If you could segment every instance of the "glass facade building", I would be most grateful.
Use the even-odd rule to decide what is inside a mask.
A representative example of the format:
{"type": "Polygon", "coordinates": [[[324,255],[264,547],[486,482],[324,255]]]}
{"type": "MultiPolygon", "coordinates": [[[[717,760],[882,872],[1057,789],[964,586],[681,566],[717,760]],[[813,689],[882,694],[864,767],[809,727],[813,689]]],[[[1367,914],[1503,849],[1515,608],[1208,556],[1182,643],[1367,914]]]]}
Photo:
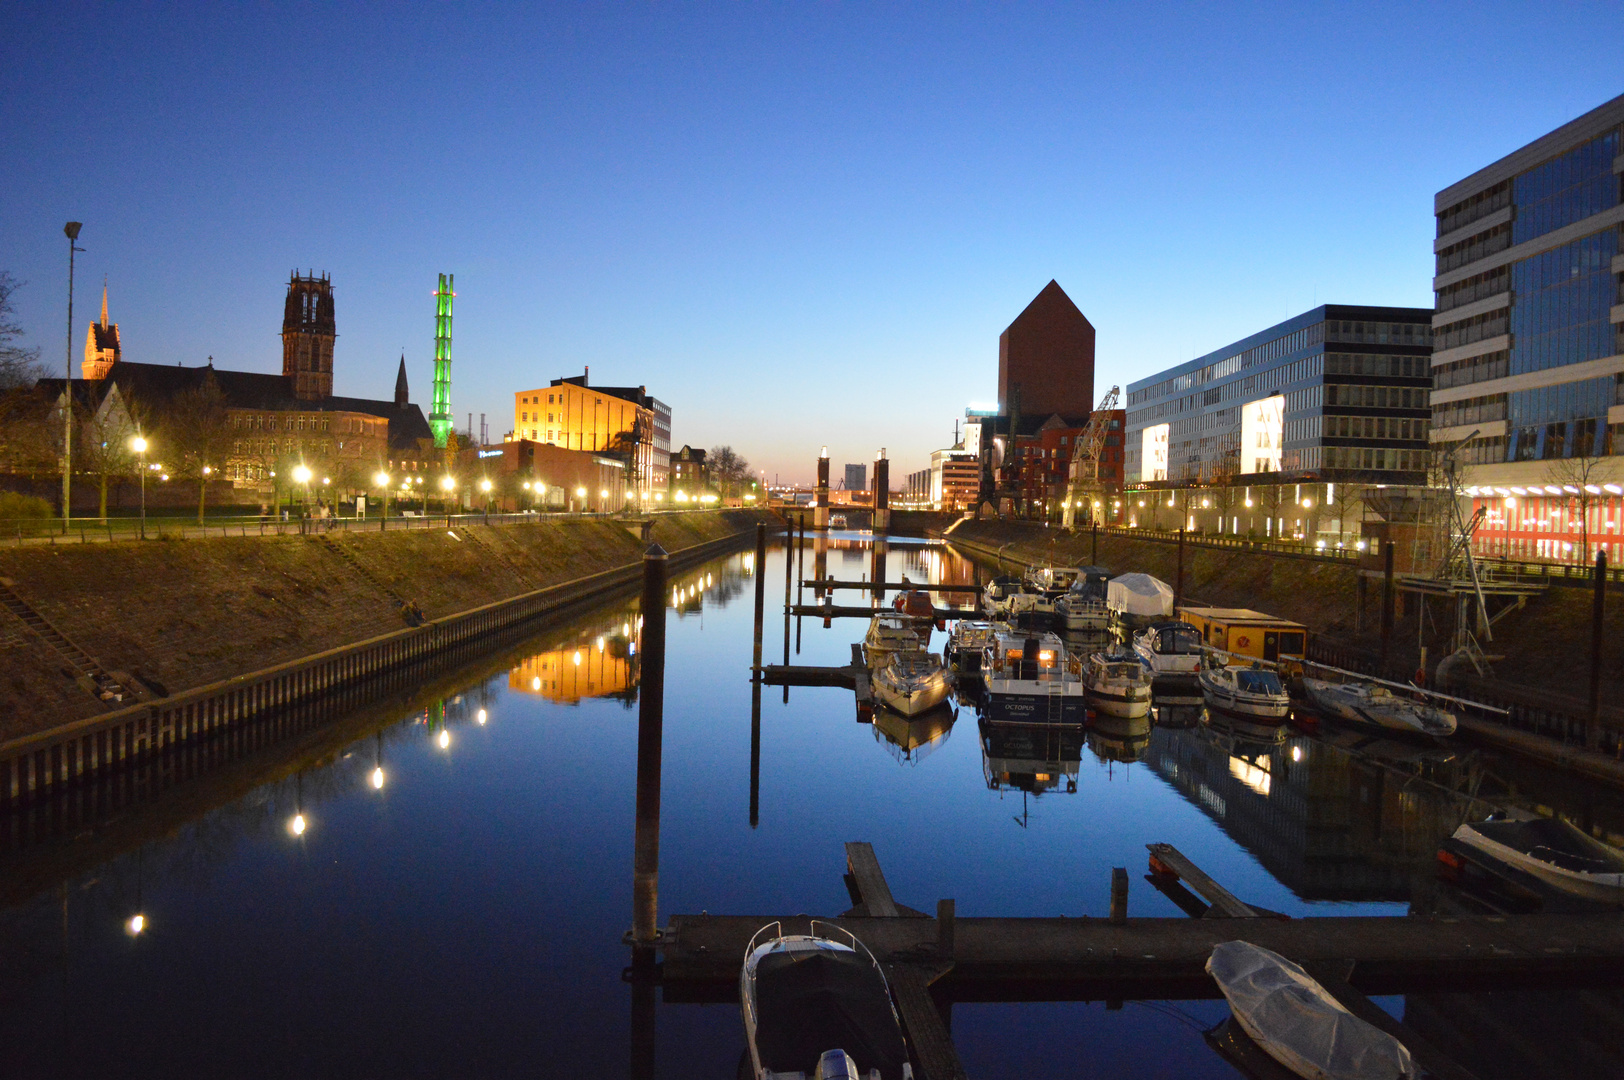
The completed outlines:
{"type": "Polygon", "coordinates": [[[1129,385],[1126,416],[1125,481],[1129,486],[1164,487],[1340,481],[1399,484],[1421,483],[1427,471],[1432,311],[1426,309],[1324,305],[1204,356],[1129,385]]]}
{"type": "Polygon", "coordinates": [[[1439,442],[1470,438],[1461,451],[1469,486],[1544,486],[1554,471],[1572,470],[1559,462],[1624,455],[1624,263],[1619,235],[1624,223],[1624,99],[1622,95],[1437,194],[1436,199],[1433,439],[1439,442]]]}

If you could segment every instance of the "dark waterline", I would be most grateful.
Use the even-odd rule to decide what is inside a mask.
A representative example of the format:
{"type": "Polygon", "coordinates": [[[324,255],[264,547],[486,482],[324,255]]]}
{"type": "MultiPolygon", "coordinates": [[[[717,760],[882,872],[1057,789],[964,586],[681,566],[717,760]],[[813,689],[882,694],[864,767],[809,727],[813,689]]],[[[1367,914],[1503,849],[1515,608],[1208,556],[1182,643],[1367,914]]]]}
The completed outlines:
{"type": "MultiPolygon", "coordinates": [[[[146,840],[0,914],[0,1035],[9,1076],[626,1076],[631,1032],[622,935],[630,925],[637,677],[635,601],[625,601],[545,632],[500,673],[469,683],[328,756],[195,815],[149,827],[146,840]],[[126,921],[139,911],[147,922],[131,937],[126,921]]],[[[870,839],[899,901],[924,910],[951,896],[961,915],[1105,915],[1112,866],[1130,869],[1132,914],[1177,916],[1180,911],[1143,881],[1146,842],[1171,841],[1244,899],[1291,915],[1396,914],[1459,905],[1432,872],[1436,843],[1466,817],[1500,803],[1551,805],[1621,834],[1624,810],[1618,797],[1459,747],[1451,754],[1374,741],[1349,750],[1298,736],[1275,748],[1231,741],[1205,728],[1158,727],[1145,747],[1075,740],[1076,791],[1050,769],[1043,779],[990,775],[973,709],[962,708],[945,738],[906,750],[857,720],[849,690],[769,688],[763,695],[757,824],[751,825],[751,555],[737,554],[673,576],[668,637],[660,912],[838,913],[847,907],[841,842],[870,839]]],[[[1236,1076],[1199,1035],[1228,1014],[1221,1001],[1158,1003],[956,1004],[952,1033],[971,1076],[1236,1076]]],[[[669,1005],[656,1010],[659,1076],[732,1078],[744,1042],[736,1005],[669,1005]]],[[[974,568],[940,546],[893,540],[887,579],[971,581],[974,568]]],[[[862,623],[804,621],[797,663],[843,664],[862,623]]],[[[767,558],[767,659],[783,655],[783,550],[767,558]]],[[[834,540],[822,558],[830,576],[853,579],[874,571],[865,541],[834,540]]],[[[1423,1003],[1449,1023],[1518,1007],[1512,999],[1483,995],[1423,1003]]],[[[38,850],[0,855],[0,874],[38,871],[38,850]]],[[[137,836],[158,811],[138,808],[104,827],[137,836]]],[[[46,853],[72,869],[75,837],[46,853]]]]}

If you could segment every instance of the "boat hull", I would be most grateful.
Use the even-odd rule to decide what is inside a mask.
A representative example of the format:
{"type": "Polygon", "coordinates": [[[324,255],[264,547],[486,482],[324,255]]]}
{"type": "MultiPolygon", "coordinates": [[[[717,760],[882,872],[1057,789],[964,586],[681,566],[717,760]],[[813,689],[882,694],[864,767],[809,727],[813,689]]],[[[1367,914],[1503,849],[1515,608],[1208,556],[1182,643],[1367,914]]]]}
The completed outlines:
{"type": "Polygon", "coordinates": [[[982,713],[989,722],[1040,726],[1048,724],[1083,725],[1087,716],[1087,703],[1084,695],[1080,690],[1054,694],[1014,690],[989,690],[982,695],[982,713]]]}
{"type": "Polygon", "coordinates": [[[1147,686],[1128,690],[1114,690],[1106,688],[1089,688],[1084,695],[1095,711],[1103,715],[1125,719],[1135,719],[1148,716],[1151,705],[1151,689],[1147,686]]]}
{"type": "Polygon", "coordinates": [[[1567,894],[1598,902],[1614,904],[1624,903],[1624,872],[1590,874],[1564,869],[1500,842],[1480,832],[1469,823],[1457,829],[1452,839],[1507,865],[1531,875],[1567,894]]]}
{"type": "Polygon", "coordinates": [[[945,677],[939,675],[935,678],[906,684],[898,684],[878,673],[871,681],[871,686],[876,696],[890,708],[906,717],[914,717],[930,710],[946,700],[951,689],[945,677]]]}

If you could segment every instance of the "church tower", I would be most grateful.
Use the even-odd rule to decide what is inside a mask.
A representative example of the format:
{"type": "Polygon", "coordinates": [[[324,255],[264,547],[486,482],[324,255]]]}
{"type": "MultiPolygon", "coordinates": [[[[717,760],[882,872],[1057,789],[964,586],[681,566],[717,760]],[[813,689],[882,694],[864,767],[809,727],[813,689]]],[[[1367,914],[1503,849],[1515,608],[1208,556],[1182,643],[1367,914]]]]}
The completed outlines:
{"type": "Polygon", "coordinates": [[[88,328],[82,364],[82,377],[87,380],[102,380],[121,355],[119,331],[117,324],[109,324],[108,313],[107,286],[104,280],[104,292],[99,322],[92,322],[88,328]]]}
{"type": "Polygon", "coordinates": [[[336,338],[334,307],[330,280],[327,275],[299,276],[295,270],[290,278],[285,308],[282,336],[284,346],[283,375],[292,380],[294,395],[301,400],[314,401],[332,396],[334,342],[336,338]]]}

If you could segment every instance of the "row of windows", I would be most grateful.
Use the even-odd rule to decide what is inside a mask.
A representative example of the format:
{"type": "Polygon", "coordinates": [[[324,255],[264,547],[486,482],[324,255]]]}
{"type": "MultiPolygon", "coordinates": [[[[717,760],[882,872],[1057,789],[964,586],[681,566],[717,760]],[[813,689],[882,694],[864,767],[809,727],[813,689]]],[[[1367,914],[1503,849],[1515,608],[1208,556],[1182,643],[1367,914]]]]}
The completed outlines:
{"type": "Polygon", "coordinates": [[[1437,253],[1436,260],[1436,274],[1442,274],[1508,248],[1511,242],[1511,225],[1498,225],[1482,233],[1450,246],[1437,253]]]}
{"type": "MultiPolygon", "coordinates": [[[[330,428],[330,418],[325,416],[312,416],[273,413],[260,415],[233,414],[230,418],[230,427],[246,430],[279,430],[295,431],[328,432],[330,428]]],[[[340,425],[340,432],[364,432],[365,422],[357,418],[346,418],[340,425]]]]}
{"type": "Polygon", "coordinates": [[[1434,407],[1432,415],[1432,427],[1444,428],[1504,420],[1507,416],[1507,394],[1495,394],[1442,404],[1434,407]]]}
{"type": "Polygon", "coordinates": [[[1329,406],[1404,409],[1427,409],[1430,404],[1428,387],[1416,387],[1367,385],[1327,383],[1325,389],[1324,405],[1329,406]]]}
{"type": "Polygon", "coordinates": [[[1432,333],[1430,323],[1399,323],[1331,320],[1325,324],[1325,341],[1336,343],[1389,344],[1421,347],[1431,344],[1432,333]]]}
{"type": "Polygon", "coordinates": [[[1508,459],[1515,461],[1540,460],[1553,460],[1577,456],[1585,457],[1603,455],[1607,450],[1608,429],[1604,418],[1594,417],[1578,420],[1520,427],[1511,432],[1508,442],[1508,459]]]}
{"type": "Polygon", "coordinates": [[[1351,416],[1330,414],[1323,417],[1323,437],[1328,438],[1384,439],[1403,441],[1424,441],[1428,438],[1429,422],[1424,419],[1378,416],[1351,416]]]}
{"type": "Polygon", "coordinates": [[[1502,265],[1463,280],[1436,292],[1436,310],[1440,313],[1505,292],[1510,288],[1509,267],[1502,265]]]}
{"type": "Polygon", "coordinates": [[[1464,465],[1503,463],[1506,459],[1506,448],[1507,440],[1503,435],[1473,439],[1456,451],[1457,464],[1464,465]]]}
{"type": "Polygon", "coordinates": [[[1297,420],[1286,421],[1283,425],[1283,443],[1292,444],[1318,440],[1321,435],[1321,416],[1313,416],[1297,420]]]}
{"type": "Polygon", "coordinates": [[[1347,469],[1354,470],[1423,472],[1427,468],[1429,455],[1427,450],[1374,447],[1357,447],[1328,446],[1305,448],[1295,453],[1303,455],[1304,459],[1316,458],[1323,463],[1305,464],[1302,469],[1347,469]]]}
{"type": "Polygon", "coordinates": [[[1423,378],[1430,376],[1430,358],[1426,356],[1354,353],[1326,353],[1324,359],[1324,373],[1330,375],[1358,375],[1384,377],[1423,378]]]}
{"type": "Polygon", "coordinates": [[[1620,180],[1612,171],[1613,162],[1619,151],[1619,133],[1615,130],[1590,141],[1517,177],[1514,182],[1513,198],[1516,205],[1513,243],[1521,243],[1618,205],[1620,196],[1620,180]]]}
{"type": "Polygon", "coordinates": [[[1434,349],[1441,351],[1473,343],[1505,334],[1508,330],[1509,311],[1503,308],[1497,311],[1481,314],[1450,325],[1438,331],[1434,340],[1434,349]]]}
{"type": "Polygon", "coordinates": [[[1285,394],[1283,410],[1284,414],[1298,413],[1308,411],[1315,411],[1321,408],[1326,387],[1322,386],[1314,386],[1285,394]]]}
{"type": "Polygon", "coordinates": [[[1609,312],[1617,292],[1610,265],[1618,249],[1618,231],[1608,230],[1520,261],[1513,266],[1512,280],[1516,301],[1511,313],[1512,351],[1510,370],[1516,374],[1564,366],[1615,354],[1618,334],[1609,320],[1609,312]]]}
{"type": "Polygon", "coordinates": [[[1501,350],[1438,366],[1433,369],[1434,389],[1440,390],[1506,377],[1509,373],[1509,351],[1501,350]]]}
{"type": "Polygon", "coordinates": [[[1511,182],[1503,181],[1468,198],[1437,215],[1437,236],[1441,237],[1503,208],[1511,204],[1511,182]]]}
{"type": "Polygon", "coordinates": [[[1514,392],[1509,395],[1509,420],[1512,427],[1563,421],[1586,417],[1605,416],[1618,395],[1619,377],[1611,375],[1593,379],[1514,392]]]}
{"type": "Polygon", "coordinates": [[[1131,406],[1226,378],[1247,368],[1269,362],[1323,343],[1326,324],[1320,323],[1308,327],[1214,362],[1198,370],[1184,374],[1155,385],[1130,392],[1128,402],[1131,406]]]}
{"type": "Polygon", "coordinates": [[[275,458],[278,454],[291,455],[298,452],[330,456],[334,445],[328,440],[318,444],[304,445],[301,440],[291,438],[280,440],[274,439],[238,440],[233,441],[233,456],[266,459],[275,458]]]}

